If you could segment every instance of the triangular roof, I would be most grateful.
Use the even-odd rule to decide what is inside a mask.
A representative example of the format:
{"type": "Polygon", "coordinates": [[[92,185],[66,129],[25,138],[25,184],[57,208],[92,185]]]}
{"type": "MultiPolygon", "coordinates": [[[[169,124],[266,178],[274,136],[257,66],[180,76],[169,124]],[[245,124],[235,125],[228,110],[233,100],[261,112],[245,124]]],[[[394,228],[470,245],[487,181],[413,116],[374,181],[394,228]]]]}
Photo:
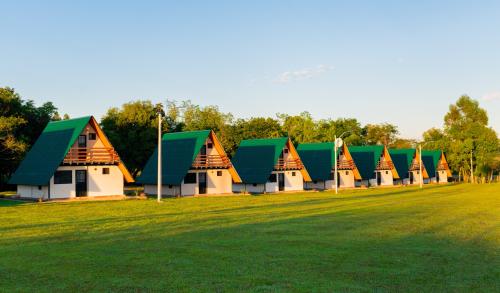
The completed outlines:
{"type": "MultiPolygon", "coordinates": [[[[188,172],[204,144],[209,136],[212,140],[220,155],[226,155],[223,149],[212,130],[203,130],[199,131],[193,131],[169,133],[164,134],[162,138],[162,185],[180,185],[185,176],[188,172]]],[[[157,184],[157,162],[158,150],[157,147],[149,159],[137,180],[137,182],[144,184],[157,184]]],[[[239,177],[235,171],[233,166],[229,168],[234,181],[238,181],[239,177]]]]}
{"type": "Polygon", "coordinates": [[[414,158],[416,154],[416,149],[414,149],[408,148],[410,149],[389,149],[389,152],[391,156],[391,158],[397,171],[401,178],[409,178],[409,170],[412,164],[414,158]]]}
{"type": "MultiPolygon", "coordinates": [[[[94,128],[105,146],[112,146],[101,130],[94,117],[90,116],[85,117],[49,122],[43,131],[11,178],[8,184],[29,185],[47,185],[50,179],[67,154],[70,149],[80,134],[89,122],[94,128]]],[[[132,177],[120,160],[119,166],[127,182],[134,182],[132,177]]]]}
{"type": "Polygon", "coordinates": [[[429,176],[434,177],[435,177],[436,171],[439,164],[439,160],[440,160],[442,154],[442,150],[422,150],[422,160],[426,169],[427,169],[429,176]]]}
{"type": "MultiPolygon", "coordinates": [[[[335,165],[336,161],[333,142],[325,142],[323,143],[305,143],[298,145],[297,150],[303,163],[313,180],[329,180],[331,172],[335,165]]],[[[345,143],[338,151],[337,155],[343,153],[348,159],[352,158],[345,143]]],[[[361,179],[359,172],[355,166],[354,174],[356,179],[361,179]]]]}
{"type": "MultiPolygon", "coordinates": [[[[384,156],[386,160],[392,162],[391,157],[387,149],[384,145],[372,145],[368,146],[349,146],[348,149],[363,179],[367,179],[374,178],[377,165],[382,155],[384,156]]],[[[399,177],[398,171],[394,167],[391,171],[395,179],[398,179],[399,177]]]]}
{"type": "MultiPolygon", "coordinates": [[[[255,184],[259,184],[266,183],[277,162],[284,147],[288,145],[290,152],[298,158],[301,158],[288,138],[285,137],[281,138],[259,139],[242,140],[233,159],[233,164],[244,183],[255,184]]],[[[303,167],[300,171],[304,177],[304,181],[310,181],[310,177],[307,171],[303,167]]]]}
{"type": "Polygon", "coordinates": [[[355,163],[358,168],[363,179],[369,179],[374,177],[374,172],[376,168],[378,162],[384,150],[384,145],[373,145],[371,146],[349,146],[348,148],[355,163]]]}
{"type": "Polygon", "coordinates": [[[335,164],[334,147],[334,143],[330,142],[326,142],[324,143],[305,143],[297,145],[297,151],[299,154],[303,163],[307,169],[310,175],[312,180],[329,180],[332,168],[335,164]]]}

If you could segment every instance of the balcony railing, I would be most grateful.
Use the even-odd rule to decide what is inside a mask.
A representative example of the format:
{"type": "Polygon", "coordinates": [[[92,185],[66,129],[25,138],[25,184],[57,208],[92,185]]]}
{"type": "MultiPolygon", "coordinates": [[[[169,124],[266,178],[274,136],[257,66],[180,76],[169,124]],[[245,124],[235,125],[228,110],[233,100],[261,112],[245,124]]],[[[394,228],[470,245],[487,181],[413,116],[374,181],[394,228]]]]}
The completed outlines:
{"type": "Polygon", "coordinates": [[[392,162],[388,161],[380,160],[377,165],[377,170],[390,170],[394,168],[394,166],[392,162]]]}
{"type": "Polygon", "coordinates": [[[231,163],[228,157],[224,156],[216,155],[198,155],[195,159],[192,165],[192,168],[202,169],[211,168],[227,168],[231,167],[231,163]]]}
{"type": "Polygon", "coordinates": [[[441,171],[444,170],[448,170],[449,168],[448,164],[445,162],[440,162],[438,165],[437,170],[441,171]]]}
{"type": "Polygon", "coordinates": [[[338,163],[337,168],[340,170],[351,170],[355,168],[355,164],[353,160],[352,160],[342,159],[344,160],[339,160],[338,163]]]}
{"type": "Polygon", "coordinates": [[[412,162],[412,163],[409,170],[412,171],[420,170],[420,164],[417,162],[412,162]]]}
{"type": "Polygon", "coordinates": [[[293,170],[302,169],[303,167],[303,165],[300,159],[289,159],[287,160],[281,159],[280,158],[274,168],[276,170],[293,170]]]}
{"type": "Polygon", "coordinates": [[[117,153],[113,148],[103,147],[101,148],[71,148],[64,159],[62,164],[114,164],[119,163],[119,157],[117,153]]]}

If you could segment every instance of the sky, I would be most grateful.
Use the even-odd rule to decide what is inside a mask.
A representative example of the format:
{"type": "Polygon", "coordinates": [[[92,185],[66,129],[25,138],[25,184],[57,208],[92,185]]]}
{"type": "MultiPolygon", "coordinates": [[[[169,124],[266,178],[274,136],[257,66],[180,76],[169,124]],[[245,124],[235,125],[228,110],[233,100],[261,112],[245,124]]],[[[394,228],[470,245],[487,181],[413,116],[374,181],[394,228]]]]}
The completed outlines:
{"type": "Polygon", "coordinates": [[[441,126],[448,107],[464,93],[479,101],[489,114],[490,124],[496,131],[500,129],[500,1],[200,1],[0,1],[0,86],[13,87],[24,98],[34,100],[38,105],[51,100],[62,114],[67,113],[72,117],[91,115],[101,118],[108,109],[133,100],[146,99],[156,102],[189,100],[198,105],[215,105],[239,118],[262,116],[275,117],[276,113],[298,114],[308,110],[316,119],[357,118],[362,124],[387,122],[397,125],[403,137],[419,139],[424,130],[441,126]]]}

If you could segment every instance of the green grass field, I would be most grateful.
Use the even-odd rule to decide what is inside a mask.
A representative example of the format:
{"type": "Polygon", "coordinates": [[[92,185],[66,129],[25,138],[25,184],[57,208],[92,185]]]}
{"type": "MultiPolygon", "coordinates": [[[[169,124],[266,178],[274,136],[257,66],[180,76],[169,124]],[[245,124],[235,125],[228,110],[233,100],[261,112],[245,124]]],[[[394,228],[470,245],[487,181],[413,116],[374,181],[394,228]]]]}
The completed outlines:
{"type": "Polygon", "coordinates": [[[488,292],[500,291],[500,184],[482,185],[427,186],[422,191],[415,187],[345,191],[338,195],[331,192],[318,192],[274,195],[169,199],[158,205],[154,200],[136,200],[105,202],[27,203],[0,200],[0,291],[155,291],[205,291],[214,292],[237,291],[265,292],[398,291],[403,292],[456,291],[469,292],[474,291],[488,292]]]}

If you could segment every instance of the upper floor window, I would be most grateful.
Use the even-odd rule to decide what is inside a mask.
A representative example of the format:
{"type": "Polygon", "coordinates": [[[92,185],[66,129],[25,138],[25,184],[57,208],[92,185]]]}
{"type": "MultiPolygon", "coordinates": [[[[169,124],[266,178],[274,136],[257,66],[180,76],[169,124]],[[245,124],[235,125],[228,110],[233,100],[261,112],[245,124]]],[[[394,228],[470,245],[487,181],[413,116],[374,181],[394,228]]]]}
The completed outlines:
{"type": "Polygon", "coordinates": [[[96,140],[96,133],[89,133],[88,136],[88,140],[96,140]]]}
{"type": "Polygon", "coordinates": [[[211,143],[207,143],[207,149],[209,149],[213,148],[213,144],[211,143]]]}

